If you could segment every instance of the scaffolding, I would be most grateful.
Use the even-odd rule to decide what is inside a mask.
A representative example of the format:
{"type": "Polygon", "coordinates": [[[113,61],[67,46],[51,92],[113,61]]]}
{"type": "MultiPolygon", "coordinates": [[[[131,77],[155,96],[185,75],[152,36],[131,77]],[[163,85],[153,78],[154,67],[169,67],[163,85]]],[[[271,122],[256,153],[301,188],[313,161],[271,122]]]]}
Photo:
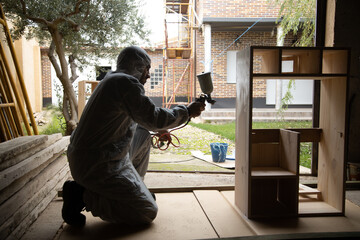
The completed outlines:
{"type": "Polygon", "coordinates": [[[165,8],[165,46],[163,52],[163,107],[170,108],[174,105],[185,104],[190,103],[194,97],[193,56],[192,46],[193,40],[193,31],[194,26],[193,21],[193,12],[192,0],[164,0],[165,8]]]}

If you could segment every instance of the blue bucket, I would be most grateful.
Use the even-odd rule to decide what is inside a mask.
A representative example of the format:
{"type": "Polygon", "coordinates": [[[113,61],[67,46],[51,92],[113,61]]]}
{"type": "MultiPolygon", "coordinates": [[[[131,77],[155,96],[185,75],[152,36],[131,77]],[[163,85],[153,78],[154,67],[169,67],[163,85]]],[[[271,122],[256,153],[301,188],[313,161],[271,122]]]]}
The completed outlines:
{"type": "Polygon", "coordinates": [[[213,162],[225,162],[225,160],[227,153],[228,144],[226,143],[210,143],[210,145],[212,156],[213,162]]]}

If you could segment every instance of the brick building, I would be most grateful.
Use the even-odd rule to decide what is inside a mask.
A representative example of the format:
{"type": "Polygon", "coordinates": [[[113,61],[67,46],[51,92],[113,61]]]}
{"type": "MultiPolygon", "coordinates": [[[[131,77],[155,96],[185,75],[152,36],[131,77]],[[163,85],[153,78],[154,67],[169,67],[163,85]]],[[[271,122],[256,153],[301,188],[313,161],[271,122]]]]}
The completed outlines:
{"type": "Polygon", "coordinates": [[[42,48],[41,51],[41,61],[42,81],[42,98],[43,104],[42,102],[43,107],[45,107],[50,104],[52,103],[52,90],[51,71],[51,64],[47,55],[47,49],[42,48]]]}
{"type": "MultiPolygon", "coordinates": [[[[267,0],[229,0],[225,1],[215,0],[197,0],[194,7],[197,13],[198,19],[193,18],[197,23],[198,28],[194,30],[193,41],[194,43],[192,47],[194,63],[193,77],[195,85],[192,92],[193,96],[199,95],[201,91],[196,81],[196,75],[208,71],[212,72],[214,90],[212,95],[217,101],[213,108],[231,108],[235,107],[235,98],[236,94],[235,83],[235,74],[234,70],[236,65],[235,52],[252,45],[277,46],[277,25],[276,23],[279,9],[269,5],[267,0]],[[237,41],[234,40],[241,36],[237,41]],[[246,30],[251,27],[249,31],[246,30]]],[[[268,98],[274,98],[274,94],[267,93],[271,88],[270,84],[274,85],[274,82],[257,79],[254,85],[254,107],[263,108],[273,108],[276,104],[268,98]]],[[[157,84],[146,87],[147,94],[159,105],[162,101],[162,82],[156,78],[158,72],[152,72],[151,84],[157,84]]],[[[157,71],[159,65],[163,68],[161,61],[161,57],[163,53],[160,48],[153,51],[148,50],[153,60],[153,69],[150,71],[157,71]]],[[[310,107],[312,102],[299,100],[293,107],[310,107]]],[[[287,36],[284,41],[284,46],[291,46],[295,39],[295,36],[287,36]]],[[[184,88],[177,92],[185,98],[187,90],[184,88]]],[[[307,85],[312,87],[312,83],[308,82],[307,85]]],[[[311,99],[311,95],[307,97],[311,99]]]]}
{"type": "MultiPolygon", "coordinates": [[[[152,66],[150,72],[151,78],[145,86],[147,95],[151,97],[157,106],[162,106],[165,95],[169,98],[177,85],[177,96],[180,102],[188,102],[201,93],[196,77],[197,74],[210,71],[212,74],[214,89],[212,96],[217,101],[213,108],[234,108],[236,95],[235,82],[236,51],[252,45],[277,46],[277,23],[278,9],[269,5],[268,0],[228,0],[224,1],[216,0],[196,0],[193,6],[196,11],[197,19],[193,15],[193,20],[196,26],[192,33],[191,59],[183,61],[170,61],[166,65],[164,59],[164,51],[165,43],[155,48],[146,49],[152,60],[152,66]],[[192,61],[191,68],[185,75],[182,83],[177,82],[183,76],[181,71],[176,72],[175,68],[184,68],[188,61],[192,61]],[[164,86],[164,78],[173,79],[164,86]]],[[[257,79],[254,85],[254,108],[273,108],[275,104],[274,94],[269,94],[270,84],[274,85],[273,80],[268,81],[257,79]]],[[[291,46],[296,37],[288,35],[284,41],[284,46],[291,46]]],[[[300,102],[292,107],[311,107],[311,101],[300,102]]],[[[313,83],[307,83],[310,88],[313,83]]],[[[179,2],[174,0],[166,2],[179,2]]],[[[47,89],[43,89],[44,95],[47,89]]],[[[308,98],[312,99],[311,93],[308,98]]]]}

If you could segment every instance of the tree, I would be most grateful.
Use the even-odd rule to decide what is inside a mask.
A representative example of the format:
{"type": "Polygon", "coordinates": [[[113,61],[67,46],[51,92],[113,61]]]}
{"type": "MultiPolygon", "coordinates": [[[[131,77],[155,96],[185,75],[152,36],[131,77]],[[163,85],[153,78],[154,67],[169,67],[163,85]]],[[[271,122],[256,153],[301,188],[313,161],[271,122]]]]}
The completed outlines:
{"type": "MultiPolygon", "coordinates": [[[[314,46],[315,32],[316,1],[317,0],[268,0],[279,7],[278,21],[280,26],[283,30],[282,35],[283,38],[290,33],[298,36],[297,40],[295,41],[294,46],[314,46]]],[[[294,80],[290,80],[284,97],[281,100],[281,105],[278,112],[282,113],[292,101],[293,97],[291,93],[291,89],[295,86],[294,80]]]]}
{"type": "Polygon", "coordinates": [[[270,0],[279,7],[279,23],[283,30],[283,36],[285,36],[291,32],[295,35],[299,35],[299,37],[294,44],[296,46],[314,46],[315,28],[316,2],[316,0],[270,0]]]}
{"type": "Polygon", "coordinates": [[[140,2],[129,0],[17,0],[0,0],[8,19],[12,21],[14,25],[12,31],[12,35],[15,40],[24,35],[27,39],[33,38],[37,39],[41,45],[49,46],[48,56],[63,87],[63,100],[62,111],[66,124],[66,134],[69,135],[76,127],[78,120],[77,112],[78,104],[76,94],[72,85],[77,78],[77,69],[87,64],[96,58],[107,57],[114,57],[114,54],[118,53],[120,48],[126,44],[135,44],[137,39],[146,39],[148,32],[144,27],[144,21],[138,10],[140,2]]]}

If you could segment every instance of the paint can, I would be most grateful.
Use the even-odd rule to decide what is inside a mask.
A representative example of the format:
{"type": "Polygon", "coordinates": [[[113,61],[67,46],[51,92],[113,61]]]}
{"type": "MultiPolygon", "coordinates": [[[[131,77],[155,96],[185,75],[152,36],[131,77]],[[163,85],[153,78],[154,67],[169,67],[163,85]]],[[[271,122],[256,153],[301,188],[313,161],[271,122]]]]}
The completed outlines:
{"type": "Polygon", "coordinates": [[[225,162],[225,160],[227,153],[228,144],[226,143],[210,143],[210,146],[212,157],[213,162],[219,162],[217,163],[225,162]]]}

